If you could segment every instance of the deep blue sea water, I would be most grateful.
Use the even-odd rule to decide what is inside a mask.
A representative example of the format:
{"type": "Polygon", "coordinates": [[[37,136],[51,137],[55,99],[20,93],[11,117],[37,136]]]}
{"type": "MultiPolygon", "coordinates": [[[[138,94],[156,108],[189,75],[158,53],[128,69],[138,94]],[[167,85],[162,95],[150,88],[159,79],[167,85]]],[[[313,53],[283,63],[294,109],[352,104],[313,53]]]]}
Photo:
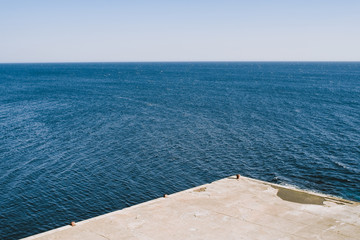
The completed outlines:
{"type": "Polygon", "coordinates": [[[360,201],[360,63],[250,63],[107,63],[61,64],[0,64],[0,239],[17,239],[119,209],[222,178],[239,173],[246,176],[281,184],[287,184],[349,199],[360,201]]]}

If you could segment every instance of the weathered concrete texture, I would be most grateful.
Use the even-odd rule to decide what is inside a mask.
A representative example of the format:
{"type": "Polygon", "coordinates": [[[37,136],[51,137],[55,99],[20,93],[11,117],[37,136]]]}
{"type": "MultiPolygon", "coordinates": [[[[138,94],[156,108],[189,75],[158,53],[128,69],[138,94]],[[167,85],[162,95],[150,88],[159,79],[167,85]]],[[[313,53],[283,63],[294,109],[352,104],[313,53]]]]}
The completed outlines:
{"type": "Polygon", "coordinates": [[[359,203],[319,194],[306,192],[243,177],[230,177],[212,183],[161,198],[118,211],[77,223],[75,227],[68,226],[26,238],[27,240],[60,239],[98,240],[111,239],[247,239],[323,239],[329,240],[336,239],[360,239],[360,207],[359,203]]]}

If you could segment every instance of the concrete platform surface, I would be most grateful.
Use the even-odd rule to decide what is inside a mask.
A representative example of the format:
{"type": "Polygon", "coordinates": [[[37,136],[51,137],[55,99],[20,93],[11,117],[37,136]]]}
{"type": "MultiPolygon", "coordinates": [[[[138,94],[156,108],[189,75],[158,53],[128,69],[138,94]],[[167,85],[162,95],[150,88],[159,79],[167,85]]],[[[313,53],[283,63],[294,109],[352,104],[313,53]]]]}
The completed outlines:
{"type": "Polygon", "coordinates": [[[147,240],[152,239],[283,239],[324,239],[328,240],[351,239],[360,239],[360,203],[320,194],[307,192],[244,177],[230,177],[215,182],[140,204],[127,208],[77,223],[75,227],[67,226],[29,237],[25,240],[62,239],[74,240],[135,239],[147,240]]]}

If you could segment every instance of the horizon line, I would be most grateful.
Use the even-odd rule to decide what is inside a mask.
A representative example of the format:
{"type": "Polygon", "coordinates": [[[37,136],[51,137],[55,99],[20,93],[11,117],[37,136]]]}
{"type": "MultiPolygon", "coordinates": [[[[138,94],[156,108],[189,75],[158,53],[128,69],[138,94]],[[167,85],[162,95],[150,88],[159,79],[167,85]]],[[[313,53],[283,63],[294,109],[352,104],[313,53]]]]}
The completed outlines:
{"type": "Polygon", "coordinates": [[[284,60],[200,60],[178,61],[168,61],[163,61],[70,61],[66,61],[32,62],[0,62],[0,64],[74,64],[79,63],[77,64],[95,63],[99,64],[100,63],[360,63],[360,60],[304,60],[288,60],[290,61],[284,60]]]}

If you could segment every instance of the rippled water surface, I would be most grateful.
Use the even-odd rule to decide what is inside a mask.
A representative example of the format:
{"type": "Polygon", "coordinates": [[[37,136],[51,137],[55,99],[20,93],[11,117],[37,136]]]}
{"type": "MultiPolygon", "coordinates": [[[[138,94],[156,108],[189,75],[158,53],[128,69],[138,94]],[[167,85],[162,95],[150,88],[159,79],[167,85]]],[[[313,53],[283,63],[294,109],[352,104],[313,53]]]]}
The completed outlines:
{"type": "Polygon", "coordinates": [[[360,201],[360,63],[106,63],[100,64],[2,64],[0,68],[0,239],[16,239],[116,210],[175,192],[239,173],[246,176],[277,183],[294,185],[298,187],[360,201]]]}

